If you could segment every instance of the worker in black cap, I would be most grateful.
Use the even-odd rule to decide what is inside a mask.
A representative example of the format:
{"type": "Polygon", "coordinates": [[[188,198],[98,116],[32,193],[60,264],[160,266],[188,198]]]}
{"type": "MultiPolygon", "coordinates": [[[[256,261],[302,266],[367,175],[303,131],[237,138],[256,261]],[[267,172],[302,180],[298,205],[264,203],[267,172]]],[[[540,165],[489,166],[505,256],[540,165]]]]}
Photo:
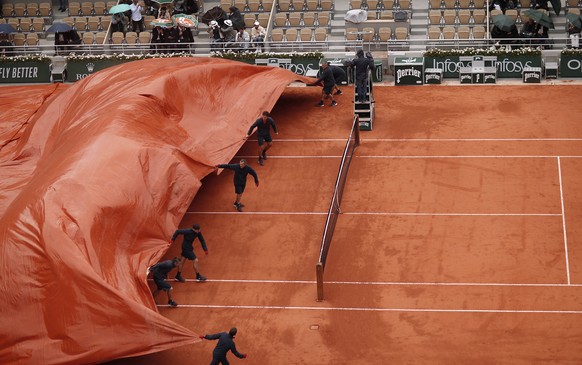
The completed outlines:
{"type": "Polygon", "coordinates": [[[176,238],[180,235],[184,236],[181,249],[181,256],[178,267],[178,272],[175,278],[176,281],[185,282],[185,280],[181,274],[184,262],[187,260],[193,261],[193,265],[196,276],[196,280],[200,282],[208,279],[199,273],[198,259],[194,252],[193,243],[196,238],[199,238],[202,247],[206,255],[208,255],[208,249],[204,238],[200,229],[200,225],[195,224],[190,228],[176,230],[170,241],[171,244],[175,242],[176,238]]]}

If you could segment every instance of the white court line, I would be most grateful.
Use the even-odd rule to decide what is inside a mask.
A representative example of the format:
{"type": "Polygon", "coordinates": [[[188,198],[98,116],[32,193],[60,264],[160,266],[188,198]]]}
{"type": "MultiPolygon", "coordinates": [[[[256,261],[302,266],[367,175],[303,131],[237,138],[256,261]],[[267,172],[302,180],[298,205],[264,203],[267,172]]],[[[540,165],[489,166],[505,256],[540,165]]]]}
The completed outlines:
{"type": "MultiPolygon", "coordinates": [[[[355,155],[354,158],[359,159],[371,158],[376,159],[468,159],[477,158],[504,159],[508,158],[519,159],[521,158],[526,159],[540,158],[555,159],[556,157],[567,158],[581,158],[582,156],[566,155],[568,156],[546,155],[506,155],[502,156],[498,155],[355,155]]],[[[339,158],[343,157],[340,155],[277,155],[279,156],[269,155],[269,159],[316,159],[320,158],[324,159],[339,158]]],[[[233,157],[233,159],[241,159],[239,158],[251,159],[256,158],[256,155],[238,155],[233,157]]]]}
{"type": "MultiPolygon", "coordinates": [[[[235,309],[258,309],[289,310],[332,311],[376,312],[413,312],[446,313],[513,313],[536,314],[582,314],[581,310],[526,310],[496,309],[442,309],[420,308],[372,308],[342,307],[324,307],[302,306],[269,306],[247,305],[213,305],[191,304],[179,304],[177,308],[202,308],[235,309]]],[[[169,305],[156,305],[159,307],[169,307],[169,305]]]]}
{"type": "MultiPolygon", "coordinates": [[[[559,141],[582,141],[582,138],[429,138],[404,139],[382,138],[361,138],[361,141],[388,142],[477,142],[481,141],[486,142],[506,142],[529,141],[536,142],[559,141]]],[[[291,138],[287,139],[276,139],[276,142],[325,142],[329,141],[334,142],[345,142],[346,138],[291,138]]],[[[257,142],[257,139],[249,139],[247,140],[257,142]]]]}
{"type": "MultiPolygon", "coordinates": [[[[478,217],[483,216],[487,217],[490,216],[508,216],[513,217],[546,216],[553,217],[551,216],[561,217],[562,213],[434,213],[426,212],[428,213],[406,212],[347,212],[343,211],[341,215],[368,215],[391,216],[451,216],[455,217],[474,216],[478,217]]],[[[228,215],[232,214],[237,215],[241,215],[245,214],[250,215],[327,215],[327,212],[289,212],[275,211],[241,212],[222,211],[222,212],[201,211],[197,212],[193,211],[189,211],[184,214],[196,214],[219,215],[228,215]]]]}
{"type": "MultiPolygon", "coordinates": [[[[449,286],[476,287],[531,287],[552,288],[556,287],[573,288],[581,288],[582,284],[540,283],[475,283],[453,282],[371,282],[367,281],[357,282],[335,281],[325,281],[324,285],[364,285],[387,286],[441,286],[445,287],[449,286]]],[[[241,279],[209,279],[204,282],[228,283],[245,284],[304,284],[311,285],[316,284],[316,280],[267,280],[251,279],[247,280],[241,279]]],[[[194,282],[199,283],[196,279],[186,279],[186,282],[194,282]]],[[[153,281],[153,279],[148,279],[148,281],[153,281]]]]}
{"type": "Polygon", "coordinates": [[[560,157],[557,158],[558,166],[558,170],[560,190],[561,208],[562,214],[563,234],[564,238],[565,260],[566,265],[567,281],[570,285],[570,274],[569,261],[568,248],[567,235],[566,224],[564,204],[562,178],[560,157]]]}

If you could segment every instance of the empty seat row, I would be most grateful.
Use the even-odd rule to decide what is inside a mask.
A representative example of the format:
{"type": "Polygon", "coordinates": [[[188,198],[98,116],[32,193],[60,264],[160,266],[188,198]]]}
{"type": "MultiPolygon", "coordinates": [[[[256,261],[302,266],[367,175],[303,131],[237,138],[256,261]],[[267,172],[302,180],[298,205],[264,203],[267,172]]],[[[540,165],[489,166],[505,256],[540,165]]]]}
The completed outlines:
{"type": "Polygon", "coordinates": [[[86,32],[81,35],[82,43],[85,45],[100,45],[104,44],[107,38],[107,32],[103,31],[99,32],[94,32],[88,31],[90,32],[86,32]]]}
{"type": "Polygon", "coordinates": [[[259,21],[260,25],[265,28],[266,28],[270,17],[270,14],[266,13],[245,13],[243,16],[244,22],[246,27],[251,28],[249,27],[253,27],[255,21],[259,21]]]}
{"type": "Polygon", "coordinates": [[[52,17],[52,6],[50,2],[42,2],[40,3],[33,2],[29,3],[6,3],[2,4],[2,17],[52,17]]]}
{"type": "Polygon", "coordinates": [[[121,44],[130,45],[149,44],[151,41],[151,32],[147,31],[144,31],[139,33],[133,32],[127,32],[125,35],[121,32],[114,32],[111,37],[111,44],[116,45],[123,45],[121,44]]]}
{"type": "MultiPolygon", "coordinates": [[[[40,17],[34,18],[27,17],[23,18],[18,18],[12,17],[10,18],[5,18],[7,23],[11,25],[16,31],[21,32],[44,32],[45,22],[44,18],[40,17]]],[[[0,22],[4,22],[1,18],[0,22]]]]}
{"type": "Polygon", "coordinates": [[[76,2],[70,1],[68,7],[68,12],[69,16],[79,16],[77,15],[86,16],[99,16],[108,14],[108,9],[117,4],[114,0],[106,3],[102,1],[90,2],[76,2]]]}
{"type": "Polygon", "coordinates": [[[291,28],[285,29],[277,28],[272,30],[270,37],[272,42],[294,42],[298,41],[303,42],[325,42],[327,39],[327,30],[324,28],[316,28],[313,30],[310,28],[291,28]]]}
{"type": "Polygon", "coordinates": [[[365,27],[360,31],[356,28],[350,28],[346,29],[346,41],[354,41],[361,40],[364,42],[375,42],[379,41],[382,42],[394,39],[395,40],[404,40],[408,39],[409,33],[407,27],[395,27],[394,33],[390,27],[381,27],[377,30],[371,27],[365,27]]]}
{"type": "Polygon", "coordinates": [[[37,33],[17,33],[13,34],[13,41],[15,46],[24,46],[33,47],[38,45],[39,43],[39,37],[37,33]]]}
{"type": "Polygon", "coordinates": [[[242,12],[270,12],[273,6],[273,0],[235,0],[234,2],[231,0],[220,0],[220,6],[224,11],[229,12],[230,7],[234,6],[242,12]]]}
{"type": "Polygon", "coordinates": [[[330,19],[331,15],[330,12],[298,12],[282,13],[283,12],[275,14],[274,25],[277,27],[297,27],[301,26],[310,27],[316,26],[321,27],[328,27],[330,24],[330,19]]]}
{"type": "Polygon", "coordinates": [[[106,31],[109,27],[112,19],[108,16],[98,17],[100,16],[92,16],[88,17],[80,16],[75,17],[67,17],[63,19],[63,22],[69,25],[78,31],[106,31]]]}
{"type": "Polygon", "coordinates": [[[382,10],[410,10],[412,5],[410,0],[350,0],[350,9],[364,9],[369,11],[382,10]]]}
{"type": "Polygon", "coordinates": [[[436,27],[429,27],[427,31],[427,36],[429,40],[452,40],[459,39],[457,40],[467,39],[465,40],[474,39],[484,39],[485,35],[485,27],[481,26],[476,26],[472,28],[466,26],[462,26],[457,28],[452,26],[445,26],[444,28],[436,27]]]}

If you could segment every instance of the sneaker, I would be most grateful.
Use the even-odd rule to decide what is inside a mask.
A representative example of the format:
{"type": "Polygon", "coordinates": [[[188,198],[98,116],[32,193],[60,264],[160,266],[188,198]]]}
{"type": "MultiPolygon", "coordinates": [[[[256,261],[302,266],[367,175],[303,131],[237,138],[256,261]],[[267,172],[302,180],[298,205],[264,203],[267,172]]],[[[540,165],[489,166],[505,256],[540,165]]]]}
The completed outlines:
{"type": "Polygon", "coordinates": [[[198,273],[196,280],[199,282],[206,281],[207,279],[207,278],[199,274],[198,273]]]}
{"type": "Polygon", "coordinates": [[[316,106],[323,107],[324,106],[324,102],[322,101],[321,101],[317,104],[316,105],[316,106]]]}
{"type": "Polygon", "coordinates": [[[243,208],[242,210],[243,206],[241,204],[237,204],[236,207],[236,208],[238,212],[243,212],[243,208]]]}
{"type": "Polygon", "coordinates": [[[265,151],[263,151],[262,155],[262,159],[265,160],[267,160],[267,156],[265,151]]]}
{"type": "Polygon", "coordinates": [[[241,203],[239,203],[237,204],[241,207],[245,207],[245,205],[241,203]]]}
{"type": "Polygon", "coordinates": [[[343,92],[341,90],[337,90],[334,94],[335,95],[341,95],[343,92]]]}
{"type": "Polygon", "coordinates": [[[169,300],[168,305],[172,307],[177,307],[178,305],[175,301],[171,300],[169,300]]]}
{"type": "Polygon", "coordinates": [[[175,281],[182,282],[182,283],[187,281],[180,275],[182,274],[177,274],[175,277],[175,281]]]}
{"type": "Polygon", "coordinates": [[[264,165],[263,158],[261,157],[259,157],[258,161],[259,165],[263,166],[264,165]]]}
{"type": "Polygon", "coordinates": [[[329,106],[333,106],[331,107],[336,106],[338,105],[336,101],[332,101],[331,105],[329,106]]]}

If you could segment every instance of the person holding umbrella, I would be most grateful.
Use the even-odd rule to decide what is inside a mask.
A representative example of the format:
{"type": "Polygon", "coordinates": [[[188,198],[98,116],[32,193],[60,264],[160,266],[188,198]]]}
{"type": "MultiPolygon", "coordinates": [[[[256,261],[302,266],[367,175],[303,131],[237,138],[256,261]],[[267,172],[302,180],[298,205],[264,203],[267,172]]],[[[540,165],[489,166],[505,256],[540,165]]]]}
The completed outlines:
{"type": "Polygon", "coordinates": [[[570,48],[579,48],[579,41],[580,35],[582,28],[582,20],[578,14],[572,13],[568,13],[566,16],[568,20],[567,28],[567,32],[569,36],[570,40],[570,48]]]}

